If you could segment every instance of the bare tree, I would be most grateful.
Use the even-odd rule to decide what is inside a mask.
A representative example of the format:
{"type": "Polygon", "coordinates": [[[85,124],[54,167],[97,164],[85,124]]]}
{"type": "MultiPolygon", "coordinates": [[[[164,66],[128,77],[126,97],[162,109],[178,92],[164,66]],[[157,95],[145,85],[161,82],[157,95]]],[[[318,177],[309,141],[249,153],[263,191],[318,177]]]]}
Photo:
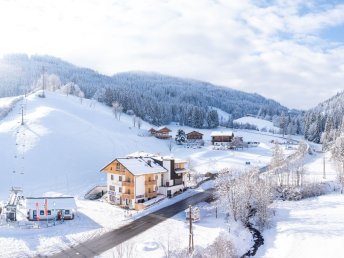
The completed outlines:
{"type": "Polygon", "coordinates": [[[138,129],[141,129],[142,123],[142,119],[138,117],[137,119],[137,123],[138,129]]]}
{"type": "Polygon", "coordinates": [[[172,151],[174,147],[174,142],[172,138],[170,138],[167,142],[167,146],[170,152],[172,152],[172,151]]]}
{"type": "Polygon", "coordinates": [[[116,119],[120,120],[121,115],[123,111],[123,107],[117,102],[116,101],[112,102],[112,110],[114,114],[116,119]]]}
{"type": "Polygon", "coordinates": [[[133,127],[136,127],[137,122],[138,118],[136,115],[133,115],[132,117],[133,127]]]}
{"type": "Polygon", "coordinates": [[[116,246],[113,250],[113,258],[131,258],[135,257],[134,252],[134,247],[135,247],[134,243],[130,242],[125,242],[116,246]]]}
{"type": "Polygon", "coordinates": [[[332,158],[336,161],[337,165],[337,178],[339,182],[341,185],[341,192],[343,195],[344,181],[344,133],[342,133],[335,141],[334,145],[332,148],[332,158]]]}

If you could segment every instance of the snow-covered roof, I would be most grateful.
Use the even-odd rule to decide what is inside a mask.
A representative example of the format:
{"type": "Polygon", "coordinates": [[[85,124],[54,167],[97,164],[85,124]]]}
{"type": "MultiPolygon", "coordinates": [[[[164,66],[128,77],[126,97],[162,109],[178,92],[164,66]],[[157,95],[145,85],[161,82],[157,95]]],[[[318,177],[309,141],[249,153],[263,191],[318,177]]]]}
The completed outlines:
{"type": "Polygon", "coordinates": [[[192,131],[190,132],[185,134],[188,135],[194,133],[196,133],[202,135],[203,135],[203,134],[197,131],[192,131]]]}
{"type": "Polygon", "coordinates": [[[45,201],[47,200],[49,210],[56,209],[76,209],[76,205],[74,197],[27,197],[25,207],[26,205],[26,209],[37,209],[37,203],[39,209],[42,210],[44,209],[45,201]]]}
{"type": "Polygon", "coordinates": [[[141,158],[121,158],[117,159],[121,164],[129,170],[132,174],[137,175],[141,175],[155,173],[164,173],[168,171],[165,168],[161,166],[157,163],[151,158],[143,158],[139,157],[141,158]]]}
{"type": "Polygon", "coordinates": [[[170,131],[172,131],[170,129],[165,126],[160,126],[162,127],[158,127],[157,130],[158,131],[163,130],[161,129],[166,129],[170,131]]]}
{"type": "Polygon", "coordinates": [[[187,163],[187,161],[185,160],[176,158],[175,161],[175,163],[187,163]]]}
{"type": "Polygon", "coordinates": [[[233,132],[231,131],[215,131],[211,133],[211,136],[232,136],[233,134],[233,132]]]}

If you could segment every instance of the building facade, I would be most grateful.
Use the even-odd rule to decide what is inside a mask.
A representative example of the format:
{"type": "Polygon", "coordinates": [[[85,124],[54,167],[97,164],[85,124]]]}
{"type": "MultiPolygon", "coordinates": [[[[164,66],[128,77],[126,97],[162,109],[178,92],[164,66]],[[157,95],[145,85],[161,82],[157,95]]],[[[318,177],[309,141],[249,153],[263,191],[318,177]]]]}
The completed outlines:
{"type": "Polygon", "coordinates": [[[133,209],[141,209],[143,205],[139,205],[153,198],[157,197],[158,194],[162,194],[166,196],[171,196],[178,191],[182,191],[185,187],[184,180],[184,175],[186,171],[186,162],[179,160],[150,155],[142,156],[134,156],[136,155],[123,158],[118,158],[113,161],[102,169],[101,172],[107,173],[108,200],[110,203],[133,209]]]}

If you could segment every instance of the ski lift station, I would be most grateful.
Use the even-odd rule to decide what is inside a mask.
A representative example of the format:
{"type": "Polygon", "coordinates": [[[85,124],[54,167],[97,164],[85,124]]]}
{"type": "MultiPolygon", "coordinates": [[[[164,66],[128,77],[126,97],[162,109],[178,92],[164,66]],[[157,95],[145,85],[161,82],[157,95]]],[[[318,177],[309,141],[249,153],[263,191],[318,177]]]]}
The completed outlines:
{"type": "Polygon", "coordinates": [[[28,214],[28,218],[30,221],[49,220],[70,220],[74,218],[76,211],[76,205],[74,197],[26,197],[26,209],[28,214]]]}
{"type": "MultiPolygon", "coordinates": [[[[200,211],[199,207],[192,207],[191,210],[191,218],[192,222],[195,222],[200,220],[200,211]]],[[[189,208],[185,210],[186,221],[188,222],[190,218],[190,210],[189,208]]]]}

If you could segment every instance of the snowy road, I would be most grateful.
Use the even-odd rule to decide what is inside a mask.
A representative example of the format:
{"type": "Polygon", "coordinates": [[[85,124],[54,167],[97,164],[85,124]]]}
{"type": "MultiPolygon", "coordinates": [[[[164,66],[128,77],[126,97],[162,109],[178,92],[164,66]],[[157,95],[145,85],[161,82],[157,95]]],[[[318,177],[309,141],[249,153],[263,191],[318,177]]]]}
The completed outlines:
{"type": "MultiPolygon", "coordinates": [[[[84,257],[93,257],[100,254],[113,247],[141,233],[167,219],[186,209],[189,205],[193,205],[212,198],[213,189],[210,189],[187,198],[172,205],[140,218],[127,225],[104,234],[98,237],[79,244],[50,257],[58,258],[73,257],[77,256],[84,257]]],[[[38,255],[38,257],[47,257],[38,255]]]]}

